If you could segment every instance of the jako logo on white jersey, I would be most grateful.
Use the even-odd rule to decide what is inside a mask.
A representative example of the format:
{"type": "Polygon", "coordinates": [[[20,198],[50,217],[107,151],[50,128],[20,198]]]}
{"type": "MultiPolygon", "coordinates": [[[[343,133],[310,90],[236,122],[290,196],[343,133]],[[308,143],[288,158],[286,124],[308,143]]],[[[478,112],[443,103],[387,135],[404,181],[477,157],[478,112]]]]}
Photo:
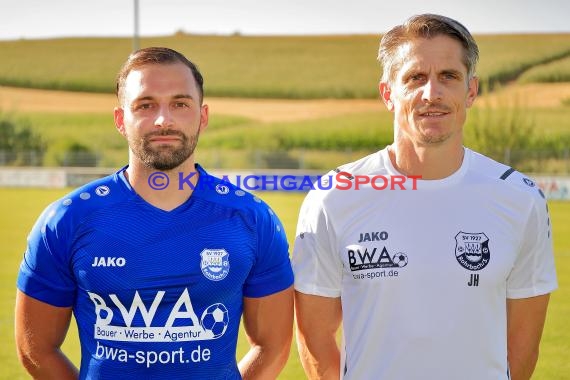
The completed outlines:
{"type": "Polygon", "coordinates": [[[96,256],[91,266],[94,267],[122,267],[126,265],[126,259],[122,257],[100,257],[96,256]]]}

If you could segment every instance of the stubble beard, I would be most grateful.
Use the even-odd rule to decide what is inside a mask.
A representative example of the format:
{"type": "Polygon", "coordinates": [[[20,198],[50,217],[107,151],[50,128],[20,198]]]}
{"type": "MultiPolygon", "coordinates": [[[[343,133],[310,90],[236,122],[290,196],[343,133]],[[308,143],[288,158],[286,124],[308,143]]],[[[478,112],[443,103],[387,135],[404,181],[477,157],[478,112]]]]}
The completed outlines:
{"type": "Polygon", "coordinates": [[[130,145],[133,152],[145,166],[151,169],[161,171],[169,171],[183,164],[188,158],[192,156],[196,148],[199,136],[199,130],[192,136],[188,136],[179,131],[167,130],[161,130],[163,131],[150,133],[136,141],[130,141],[130,145]],[[180,138],[181,147],[176,147],[170,144],[161,144],[153,148],[151,145],[150,139],[157,136],[176,136],[180,138]]]}
{"type": "Polygon", "coordinates": [[[451,137],[451,133],[443,133],[434,135],[430,134],[427,134],[422,131],[421,133],[420,131],[420,138],[422,143],[426,145],[435,145],[440,144],[446,141],[451,137]]]}
{"type": "Polygon", "coordinates": [[[424,122],[416,120],[412,120],[411,129],[417,131],[417,136],[418,142],[426,146],[432,146],[441,144],[445,142],[451,138],[454,132],[453,131],[448,124],[450,121],[442,121],[441,123],[434,125],[429,125],[434,122],[424,122]]]}

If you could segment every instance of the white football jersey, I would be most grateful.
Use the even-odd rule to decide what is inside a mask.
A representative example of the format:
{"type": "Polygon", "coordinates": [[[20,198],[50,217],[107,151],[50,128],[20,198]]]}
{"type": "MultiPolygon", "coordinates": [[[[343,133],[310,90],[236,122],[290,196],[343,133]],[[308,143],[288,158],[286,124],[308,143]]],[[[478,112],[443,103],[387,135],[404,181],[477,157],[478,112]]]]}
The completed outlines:
{"type": "Polygon", "coordinates": [[[443,180],[425,180],[404,177],[395,170],[385,149],[329,173],[333,183],[329,190],[315,189],[307,195],[300,212],[293,257],[296,290],[303,293],[328,297],[341,297],[343,316],[343,350],[341,378],[359,380],[371,379],[394,380],[455,380],[508,379],[506,308],[506,298],[525,298],[549,293],[557,287],[549,214],[543,194],[532,180],[510,168],[466,148],[463,162],[459,170],[443,180]]]}

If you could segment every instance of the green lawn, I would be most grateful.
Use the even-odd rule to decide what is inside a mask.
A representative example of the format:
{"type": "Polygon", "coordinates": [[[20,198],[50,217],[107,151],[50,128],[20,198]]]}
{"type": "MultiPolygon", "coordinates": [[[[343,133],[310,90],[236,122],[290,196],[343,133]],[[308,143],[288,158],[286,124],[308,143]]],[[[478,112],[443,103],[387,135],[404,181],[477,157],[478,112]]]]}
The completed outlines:
{"type": "MultiPolygon", "coordinates": [[[[25,245],[26,235],[43,208],[52,201],[66,193],[66,190],[13,189],[1,188],[0,193],[0,209],[2,213],[0,220],[0,239],[3,243],[2,253],[6,263],[0,267],[0,294],[3,305],[0,309],[0,339],[8,343],[0,347],[0,362],[3,378],[16,380],[27,378],[16,359],[13,337],[13,313],[16,275],[25,245]]],[[[550,207],[553,226],[554,242],[560,288],[553,293],[541,348],[541,356],[533,379],[537,380],[570,379],[570,331],[567,326],[570,309],[570,229],[570,202],[551,202],[550,207]]],[[[285,226],[291,244],[295,229],[298,211],[303,195],[295,193],[262,193],[261,195],[279,215],[285,226]]],[[[295,346],[293,346],[288,364],[279,379],[295,380],[304,378],[295,346]]],[[[77,364],[79,357],[79,347],[73,326],[72,331],[63,348],[77,364]]],[[[239,342],[238,355],[243,354],[247,348],[247,344],[242,334],[239,342]]]]}

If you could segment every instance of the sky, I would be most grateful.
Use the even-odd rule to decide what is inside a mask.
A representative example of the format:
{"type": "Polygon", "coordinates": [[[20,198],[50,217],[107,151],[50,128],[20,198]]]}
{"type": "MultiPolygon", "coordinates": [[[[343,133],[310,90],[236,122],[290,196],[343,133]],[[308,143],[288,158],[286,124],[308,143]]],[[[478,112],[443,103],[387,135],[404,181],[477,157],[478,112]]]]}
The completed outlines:
{"type": "MultiPolygon", "coordinates": [[[[178,31],[196,34],[293,35],[346,34],[381,34],[415,13],[439,13],[456,19],[465,25],[473,34],[556,32],[570,33],[570,0],[441,0],[435,1],[415,0],[182,0],[139,0],[139,36],[159,36],[170,35],[178,31]]],[[[134,32],[134,0],[0,0],[0,40],[27,39],[66,37],[132,36],[134,32]]]]}

